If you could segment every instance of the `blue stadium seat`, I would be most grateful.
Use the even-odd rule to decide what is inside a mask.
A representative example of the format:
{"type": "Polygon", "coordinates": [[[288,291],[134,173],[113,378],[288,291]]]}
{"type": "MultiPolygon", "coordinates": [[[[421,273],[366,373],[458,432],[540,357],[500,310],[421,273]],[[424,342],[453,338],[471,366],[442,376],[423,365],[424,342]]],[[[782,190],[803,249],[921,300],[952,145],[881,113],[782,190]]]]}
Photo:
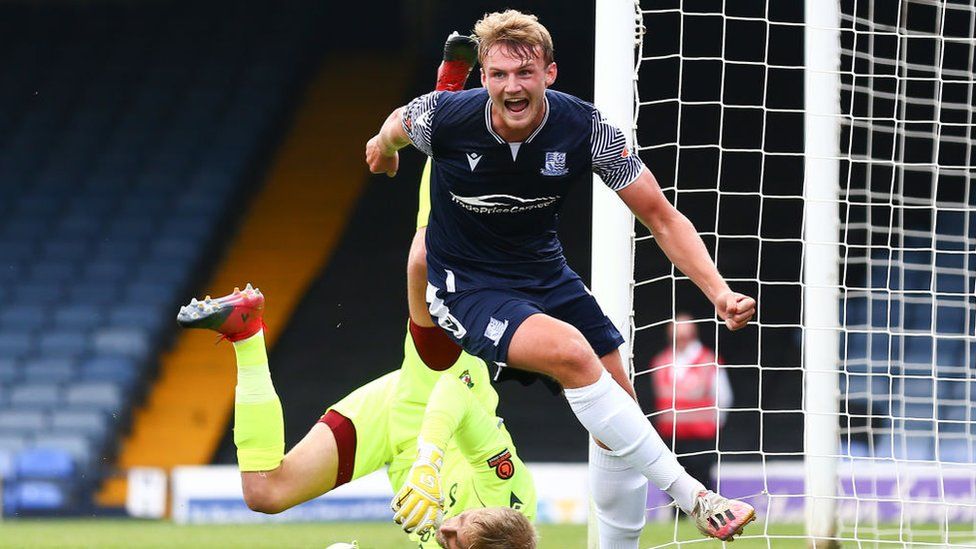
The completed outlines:
{"type": "Polygon", "coordinates": [[[78,266],[76,262],[63,260],[47,260],[34,263],[31,273],[33,280],[40,282],[69,282],[75,279],[78,273],[78,266]]]}
{"type": "Polygon", "coordinates": [[[144,331],[136,328],[125,327],[99,329],[95,334],[94,347],[94,352],[99,355],[112,356],[123,356],[142,359],[148,356],[150,348],[148,337],[144,331]]]}
{"type": "Polygon", "coordinates": [[[134,266],[131,262],[117,259],[106,259],[98,261],[90,262],[84,267],[84,276],[85,280],[96,282],[106,282],[117,283],[131,277],[134,266]]]}
{"type": "Polygon", "coordinates": [[[933,340],[931,336],[904,336],[905,353],[904,360],[906,366],[924,367],[919,371],[931,371],[934,363],[933,340]]]}
{"type": "Polygon", "coordinates": [[[10,328],[28,330],[43,328],[49,321],[49,314],[46,306],[34,304],[22,304],[5,307],[0,310],[0,329],[6,329],[10,328]]]}
{"type": "Polygon", "coordinates": [[[157,260],[166,261],[190,261],[196,258],[202,251],[199,243],[193,239],[165,237],[157,240],[152,249],[152,257],[157,260]]]}
{"type": "Polygon", "coordinates": [[[91,240],[83,237],[54,239],[45,241],[42,246],[42,256],[47,259],[54,260],[65,260],[80,261],[90,256],[90,250],[91,240]]]}
{"type": "Polygon", "coordinates": [[[4,257],[0,257],[0,283],[7,285],[22,280],[26,276],[26,271],[21,260],[6,256],[5,242],[0,240],[0,249],[4,249],[4,257]]]}
{"type": "Polygon", "coordinates": [[[150,334],[154,334],[161,328],[163,323],[171,321],[170,315],[165,314],[165,307],[152,306],[144,302],[117,305],[110,310],[107,325],[111,327],[126,328],[135,328],[150,334]]]}
{"type": "Polygon", "coordinates": [[[5,330],[0,333],[0,357],[11,359],[21,358],[26,356],[35,351],[35,340],[33,334],[29,331],[19,331],[5,330]]]}
{"type": "Polygon", "coordinates": [[[135,261],[141,258],[145,252],[145,248],[144,243],[134,239],[121,240],[113,239],[111,240],[104,240],[97,244],[94,259],[99,260],[130,261],[135,261]]]}
{"type": "Polygon", "coordinates": [[[91,339],[85,331],[77,330],[60,329],[55,331],[46,332],[41,335],[38,344],[40,353],[45,356],[54,357],[79,357],[84,355],[91,350],[91,339]]]}
{"type": "Polygon", "coordinates": [[[933,385],[933,380],[930,379],[909,377],[904,379],[902,387],[905,397],[916,397],[916,400],[924,399],[931,400],[934,392],[933,385]]]}
{"type": "Polygon", "coordinates": [[[35,437],[31,447],[42,449],[51,449],[64,451],[71,455],[77,465],[81,468],[86,467],[91,461],[92,457],[92,451],[91,442],[89,438],[83,435],[73,434],[40,434],[35,437]]]}
{"type": "Polygon", "coordinates": [[[883,434],[878,436],[875,442],[875,456],[883,458],[893,458],[897,460],[930,461],[934,459],[934,437],[921,433],[907,435],[895,434],[897,435],[883,434]]]}
{"type": "Polygon", "coordinates": [[[80,370],[80,380],[85,381],[110,382],[123,387],[130,387],[140,372],[139,363],[132,358],[121,356],[96,356],[84,362],[80,370]]]}
{"type": "Polygon", "coordinates": [[[70,381],[76,377],[77,370],[73,359],[67,358],[35,358],[26,360],[23,364],[23,377],[26,383],[32,383],[43,382],[60,384],[70,381]]]}
{"type": "Polygon", "coordinates": [[[0,452],[4,452],[11,456],[15,453],[26,447],[28,443],[29,434],[20,434],[8,432],[5,434],[0,431],[0,452]]]}
{"type": "MultiPolygon", "coordinates": [[[[145,240],[153,237],[160,233],[158,225],[153,216],[149,211],[139,208],[144,208],[146,204],[137,204],[130,216],[120,212],[119,216],[112,220],[108,229],[107,234],[121,239],[134,239],[145,240]]],[[[155,200],[147,200],[144,202],[153,202],[157,203],[164,202],[165,196],[155,197],[155,200]]]]}
{"type": "Polygon", "coordinates": [[[100,441],[110,426],[107,417],[102,412],[81,409],[77,410],[55,410],[50,415],[50,424],[49,433],[54,434],[81,434],[95,441],[100,441]]]}
{"type": "Polygon", "coordinates": [[[54,312],[54,323],[55,327],[59,328],[79,330],[91,330],[100,326],[105,320],[105,316],[104,308],[94,305],[87,305],[71,304],[59,307],[54,312]]]}
{"type": "Polygon", "coordinates": [[[56,448],[33,448],[21,451],[16,455],[15,460],[16,475],[19,480],[27,479],[64,480],[70,479],[76,473],[72,455],[64,450],[56,448]]]}
{"type": "Polygon", "coordinates": [[[976,443],[971,439],[963,437],[949,437],[939,439],[938,457],[940,461],[952,463],[976,463],[976,443]]]}
{"type": "Polygon", "coordinates": [[[960,274],[939,273],[936,277],[936,283],[935,290],[938,292],[948,292],[960,294],[967,291],[966,277],[960,274]]]}
{"type": "Polygon", "coordinates": [[[930,331],[932,324],[932,306],[931,302],[926,303],[908,302],[904,304],[905,312],[905,322],[904,327],[911,330],[921,330],[930,331]]]}
{"type": "Polygon", "coordinates": [[[22,376],[22,368],[18,360],[7,358],[0,358],[0,383],[10,385],[20,380],[22,376]]]}
{"type": "Polygon", "coordinates": [[[944,338],[936,337],[936,362],[938,370],[941,376],[965,377],[967,373],[967,365],[965,359],[966,341],[960,338],[944,338]]]}
{"type": "MultiPolygon", "coordinates": [[[[36,239],[43,238],[48,233],[48,222],[46,219],[24,214],[8,218],[7,221],[0,234],[14,242],[11,243],[22,242],[30,242],[36,239]]],[[[8,250],[5,246],[5,255],[8,250]]]]}
{"type": "Polygon", "coordinates": [[[153,284],[158,285],[163,284],[173,287],[181,288],[191,274],[191,263],[184,261],[148,261],[140,265],[133,278],[145,284],[153,284]]]}
{"type": "Polygon", "coordinates": [[[87,408],[111,412],[121,410],[123,402],[123,397],[118,386],[112,383],[104,382],[86,382],[74,384],[67,388],[65,401],[68,405],[78,408],[87,408]]]}
{"type": "Polygon", "coordinates": [[[41,305],[48,305],[56,303],[62,300],[64,293],[64,287],[63,283],[51,282],[42,282],[26,281],[11,287],[11,301],[22,304],[41,305]]]}
{"type": "Polygon", "coordinates": [[[63,217],[57,226],[59,235],[73,235],[94,236],[101,227],[104,219],[98,216],[84,213],[74,213],[63,217]]]}
{"type": "Polygon", "coordinates": [[[119,298],[119,289],[116,283],[110,282],[86,282],[74,284],[68,287],[68,294],[67,299],[69,303],[77,305],[86,305],[101,306],[113,302],[119,298]]]}
{"type": "Polygon", "coordinates": [[[38,382],[30,384],[22,384],[15,387],[10,391],[10,402],[11,406],[22,410],[33,409],[52,409],[59,405],[62,401],[62,393],[59,385],[51,382],[38,382]]]}
{"type": "Polygon", "coordinates": [[[934,460],[934,437],[923,435],[917,436],[907,435],[907,450],[906,459],[911,460],[918,460],[929,461],[934,460]]]}
{"type": "Polygon", "coordinates": [[[14,457],[19,450],[15,451],[10,450],[0,447],[0,487],[4,481],[8,481],[15,478],[14,457]]]}
{"type": "Polygon", "coordinates": [[[11,410],[2,410],[0,413],[0,435],[30,436],[40,431],[43,431],[47,426],[47,417],[43,412],[39,411],[11,410]]]}
{"type": "MultiPolygon", "coordinates": [[[[36,254],[36,250],[33,242],[27,239],[21,238],[15,236],[7,237],[0,236],[0,247],[3,251],[3,256],[2,260],[8,265],[14,262],[18,262],[26,260],[32,260],[36,254]]],[[[11,277],[6,277],[7,280],[15,280],[11,277]]]]}

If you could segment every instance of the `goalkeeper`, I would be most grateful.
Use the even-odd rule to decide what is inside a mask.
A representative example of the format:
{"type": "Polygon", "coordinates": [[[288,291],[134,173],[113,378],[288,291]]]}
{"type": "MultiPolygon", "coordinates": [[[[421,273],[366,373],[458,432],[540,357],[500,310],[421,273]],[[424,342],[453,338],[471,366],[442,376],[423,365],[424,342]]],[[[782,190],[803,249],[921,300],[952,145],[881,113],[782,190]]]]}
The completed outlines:
{"type": "MultiPolygon", "coordinates": [[[[422,327],[410,321],[401,368],[369,383],[331,406],[305,437],[285,455],[281,406],[271,381],[262,328],[263,294],[249,286],[217,299],[194,300],[181,310],[177,320],[185,327],[214,329],[233,342],[238,364],[234,434],[246,504],[255,511],[276,514],[387,465],[391,486],[398,492],[393,501],[396,521],[423,547],[461,545],[467,547],[534,547],[535,533],[531,523],[537,510],[534,484],[501,420],[494,416],[498,398],[489,381],[485,363],[463,352],[436,327],[422,327]],[[434,532],[443,515],[448,519],[434,532]]],[[[445,60],[439,72],[438,89],[461,89],[474,60],[473,45],[467,37],[451,36],[445,47],[445,60]]],[[[429,169],[422,182],[418,227],[424,228],[429,210],[429,169]]]]}
{"type": "Polygon", "coordinates": [[[395,520],[424,547],[434,544],[434,527],[440,524],[442,516],[464,515],[461,520],[446,520],[437,537],[446,539],[470,536],[472,524],[491,539],[512,539],[511,547],[532,547],[534,532],[529,521],[534,519],[536,508],[534,484],[501,420],[493,416],[498,398],[490,384],[486,367],[479,359],[463,353],[445,370],[442,364],[427,364],[421,357],[410,333],[405,338],[403,366],[357,389],[330,408],[301,441],[285,455],[283,418],[280,403],[271,380],[262,327],[263,294],[250,286],[218,299],[193,300],[179,311],[178,321],[184,327],[213,329],[234,343],[238,372],[235,400],[234,435],[245,501],[252,510],[275,514],[314,498],[348,482],[386,466],[394,491],[395,520]],[[483,507],[509,507],[525,516],[521,520],[503,511],[483,507]]]}

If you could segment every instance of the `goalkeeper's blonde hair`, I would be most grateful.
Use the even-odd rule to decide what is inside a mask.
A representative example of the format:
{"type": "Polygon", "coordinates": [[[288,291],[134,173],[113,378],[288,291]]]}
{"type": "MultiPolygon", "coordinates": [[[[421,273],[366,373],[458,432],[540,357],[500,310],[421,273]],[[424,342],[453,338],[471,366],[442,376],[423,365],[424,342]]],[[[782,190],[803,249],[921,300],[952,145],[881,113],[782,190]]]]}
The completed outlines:
{"type": "Polygon", "coordinates": [[[494,507],[480,510],[465,523],[464,528],[468,545],[467,549],[534,549],[537,545],[538,539],[535,529],[525,516],[516,510],[505,507],[494,507]]]}
{"type": "Polygon", "coordinates": [[[474,28],[475,34],[479,40],[478,59],[482,64],[487,53],[496,45],[503,45],[512,53],[525,60],[532,59],[537,56],[535,48],[539,48],[545,65],[547,66],[554,61],[554,48],[551,36],[547,29],[539,22],[537,16],[510,9],[503,12],[495,12],[487,14],[477,22],[474,28]]]}

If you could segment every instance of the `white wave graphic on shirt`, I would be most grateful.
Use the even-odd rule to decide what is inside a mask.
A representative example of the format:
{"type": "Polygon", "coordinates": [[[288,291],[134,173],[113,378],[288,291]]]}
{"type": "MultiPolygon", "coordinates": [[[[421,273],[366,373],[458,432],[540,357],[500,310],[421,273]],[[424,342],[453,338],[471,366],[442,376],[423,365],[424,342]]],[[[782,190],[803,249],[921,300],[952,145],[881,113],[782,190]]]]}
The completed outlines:
{"type": "Polygon", "coordinates": [[[476,213],[515,213],[545,208],[556,202],[560,197],[553,196],[530,198],[524,198],[511,195],[501,194],[485,195],[470,197],[461,196],[451,193],[452,200],[463,208],[476,213]]]}

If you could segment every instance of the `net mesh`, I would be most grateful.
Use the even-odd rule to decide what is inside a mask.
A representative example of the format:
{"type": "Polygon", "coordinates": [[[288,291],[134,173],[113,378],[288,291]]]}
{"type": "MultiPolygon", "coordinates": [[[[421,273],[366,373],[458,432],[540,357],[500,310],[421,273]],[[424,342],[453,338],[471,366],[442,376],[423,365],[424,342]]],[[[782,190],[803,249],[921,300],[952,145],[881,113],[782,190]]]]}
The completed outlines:
{"type": "MultiPolygon", "coordinates": [[[[974,273],[976,262],[976,190],[972,184],[974,147],[974,48],[976,5],[962,0],[840,0],[840,173],[824,177],[837,182],[836,206],[841,225],[838,250],[840,439],[837,445],[838,539],[857,542],[857,546],[976,546],[976,371],[974,273]]],[[[803,302],[803,238],[804,206],[804,183],[803,5],[787,1],[736,2],[677,0],[641,0],[643,37],[638,54],[637,147],[669,198],[693,222],[732,288],[758,299],[757,321],[734,335],[716,322],[712,306],[686,276],[675,270],[645,229],[639,226],[635,254],[634,325],[634,379],[642,405],[691,471],[714,467],[718,487],[727,494],[748,498],[760,511],[759,523],[746,534],[763,537],[770,548],[804,533],[781,525],[803,522],[803,308],[818,305],[803,302]],[[687,390],[714,359],[682,344],[696,338],[722,362],[733,392],[718,377],[698,405],[687,390]],[[720,422],[719,432],[696,442],[675,436],[697,417],[720,422]],[[676,396],[692,407],[671,421],[676,396]]],[[[654,518],[673,520],[673,508],[652,497],[649,511],[654,518]]]]}

